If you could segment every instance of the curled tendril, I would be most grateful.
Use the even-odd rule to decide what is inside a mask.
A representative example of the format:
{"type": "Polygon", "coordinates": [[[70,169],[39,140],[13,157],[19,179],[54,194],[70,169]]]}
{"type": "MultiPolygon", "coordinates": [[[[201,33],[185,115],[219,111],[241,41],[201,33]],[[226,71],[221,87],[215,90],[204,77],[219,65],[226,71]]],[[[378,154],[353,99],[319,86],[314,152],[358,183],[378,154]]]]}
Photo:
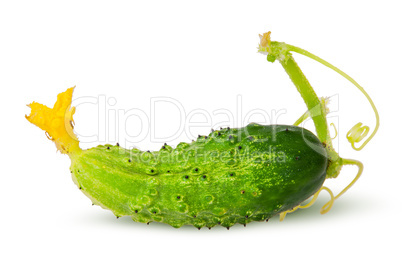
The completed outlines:
{"type": "Polygon", "coordinates": [[[333,126],[333,127],[335,131],[335,136],[330,138],[332,139],[332,140],[336,138],[338,134],[337,130],[334,124],[334,123],[329,124],[332,126],[333,126]]]}
{"type": "Polygon", "coordinates": [[[327,213],[331,209],[336,198],[335,199],[334,195],[330,189],[324,186],[322,186],[313,196],[313,198],[306,204],[297,206],[290,210],[280,213],[280,221],[283,221],[286,215],[286,214],[291,213],[297,210],[298,209],[303,209],[308,208],[313,205],[316,201],[321,191],[324,190],[328,192],[330,196],[330,200],[320,209],[320,213],[323,214],[327,213]]]}
{"type": "Polygon", "coordinates": [[[367,126],[361,126],[364,125],[360,122],[359,122],[351,128],[348,132],[346,137],[351,144],[352,148],[356,150],[361,150],[363,147],[368,141],[368,140],[361,146],[358,148],[355,147],[355,143],[357,143],[359,142],[368,135],[369,129],[369,127],[367,126]]]}

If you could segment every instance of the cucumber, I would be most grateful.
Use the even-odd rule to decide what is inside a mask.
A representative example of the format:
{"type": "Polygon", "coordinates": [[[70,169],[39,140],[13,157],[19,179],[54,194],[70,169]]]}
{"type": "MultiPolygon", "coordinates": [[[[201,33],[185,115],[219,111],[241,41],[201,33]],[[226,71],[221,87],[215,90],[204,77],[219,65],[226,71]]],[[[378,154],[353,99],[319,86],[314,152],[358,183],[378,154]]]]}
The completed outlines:
{"type": "Polygon", "coordinates": [[[287,73],[302,97],[308,109],[293,125],[269,125],[251,124],[243,128],[233,129],[227,128],[214,131],[206,136],[199,136],[197,140],[191,143],[179,143],[175,149],[165,144],[160,150],[155,152],[123,149],[118,145],[106,145],[83,150],[79,146],[79,141],[73,130],[75,107],[71,107],[73,87],[58,95],[57,100],[53,108],[34,102],[28,105],[31,109],[31,114],[25,116],[29,121],[45,131],[47,136],[55,143],[58,150],[70,157],[72,178],[82,192],[90,198],[93,203],[110,210],[118,217],[129,215],[135,221],[147,223],[155,221],[167,223],[176,228],[186,225],[192,225],[198,228],[220,225],[229,228],[237,223],[245,225],[249,222],[267,220],[278,213],[282,221],[287,214],[299,209],[307,208],[313,204],[322,190],[328,191],[331,198],[320,210],[322,214],[326,213],[332,208],[334,201],[351,188],[361,175],[363,170],[363,164],[357,160],[341,158],[333,147],[326,116],[329,111],[326,105],[327,99],[318,97],[292,56],[291,51],[307,56],[334,70],[355,85],[367,98],[376,116],[376,127],[369,137],[359,147],[355,146],[368,134],[368,127],[359,122],[348,133],[347,137],[354,150],[361,150],[373,137],[379,128],[379,118],[377,110],[371,99],[362,87],[348,75],[331,64],[303,49],[270,39],[270,31],[260,36],[259,52],[267,55],[267,60],[271,62],[278,60],[287,73]],[[326,178],[336,178],[344,165],[353,165],[358,167],[357,176],[336,197],[329,188],[322,186],[326,178]],[[309,117],[313,120],[317,135],[298,126],[309,117]],[[312,195],[312,199],[307,205],[300,204],[312,195]]]}
{"type": "Polygon", "coordinates": [[[192,144],[180,143],[175,149],[165,144],[158,152],[144,152],[137,149],[128,150],[116,145],[103,145],[82,151],[78,154],[72,156],[71,173],[76,184],[94,203],[112,211],[117,217],[129,215],[135,221],[148,223],[153,221],[166,223],[177,228],[183,225],[192,225],[198,228],[219,225],[229,228],[237,223],[246,224],[252,221],[262,221],[286,210],[290,210],[308,198],[320,188],[325,180],[328,161],[324,147],[317,137],[309,131],[300,127],[285,125],[275,125],[265,126],[253,123],[243,128],[235,129],[227,128],[215,131],[206,136],[200,136],[192,144]]]}

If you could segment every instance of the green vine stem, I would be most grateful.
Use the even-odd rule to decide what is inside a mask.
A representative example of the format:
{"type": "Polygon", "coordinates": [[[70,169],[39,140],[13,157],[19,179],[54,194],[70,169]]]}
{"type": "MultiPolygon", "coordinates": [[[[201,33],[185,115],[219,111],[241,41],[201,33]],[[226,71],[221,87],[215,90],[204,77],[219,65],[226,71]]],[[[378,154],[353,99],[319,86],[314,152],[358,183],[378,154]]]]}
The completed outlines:
{"type": "Polygon", "coordinates": [[[289,52],[286,59],[279,61],[287,73],[301,95],[310,113],[311,113],[311,110],[316,110],[317,115],[310,115],[315,125],[317,133],[317,137],[321,140],[320,141],[327,144],[327,135],[328,127],[325,112],[325,110],[321,104],[321,102],[317,96],[315,92],[290,53],[289,52]],[[325,115],[319,115],[323,113],[325,115]]]}

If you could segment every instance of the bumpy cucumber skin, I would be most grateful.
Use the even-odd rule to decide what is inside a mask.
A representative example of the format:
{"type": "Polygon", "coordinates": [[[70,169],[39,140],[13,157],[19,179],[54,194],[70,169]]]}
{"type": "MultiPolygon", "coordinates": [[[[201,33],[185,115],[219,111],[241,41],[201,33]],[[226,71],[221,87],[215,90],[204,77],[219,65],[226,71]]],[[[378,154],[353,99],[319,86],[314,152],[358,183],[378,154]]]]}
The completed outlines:
{"type": "Polygon", "coordinates": [[[167,223],[176,228],[189,224],[198,228],[219,225],[230,227],[237,223],[246,224],[252,221],[262,221],[298,205],[317,191],[322,185],[325,179],[328,160],[323,145],[314,134],[303,128],[286,125],[267,125],[251,124],[243,128],[237,129],[224,128],[207,136],[201,136],[192,144],[181,143],[175,148],[165,145],[158,152],[142,152],[137,149],[129,150],[117,146],[105,145],[91,148],[72,158],[71,170],[74,182],[94,203],[112,211],[117,217],[128,215],[135,221],[147,223],[154,221],[167,223]]]}

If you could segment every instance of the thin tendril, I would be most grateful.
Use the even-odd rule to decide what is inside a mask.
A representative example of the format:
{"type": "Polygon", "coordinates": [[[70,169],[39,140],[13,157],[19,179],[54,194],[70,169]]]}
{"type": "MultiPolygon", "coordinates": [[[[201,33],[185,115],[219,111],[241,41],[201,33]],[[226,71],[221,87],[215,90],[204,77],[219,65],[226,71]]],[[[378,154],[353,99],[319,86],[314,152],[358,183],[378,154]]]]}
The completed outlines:
{"type": "Polygon", "coordinates": [[[335,196],[334,195],[330,189],[324,186],[323,186],[314,194],[312,200],[311,198],[310,202],[305,205],[301,205],[297,206],[290,210],[285,211],[281,213],[280,214],[280,221],[283,221],[286,215],[286,214],[291,213],[297,210],[298,209],[302,209],[307,208],[313,205],[317,199],[319,194],[322,190],[326,190],[330,195],[331,199],[325,204],[324,204],[320,210],[320,213],[323,214],[329,212],[333,205],[335,200],[345,193],[348,189],[352,187],[354,183],[358,180],[362,173],[363,169],[363,165],[360,161],[349,159],[343,159],[343,165],[354,165],[358,166],[358,171],[354,179],[339,193],[335,196]]]}
{"type": "Polygon", "coordinates": [[[363,124],[359,122],[348,132],[348,140],[351,144],[352,148],[357,151],[361,150],[375,135],[379,127],[379,115],[377,109],[374,104],[372,100],[365,90],[352,78],[348,75],[336,67],[326,61],[315,55],[303,49],[291,45],[287,45],[289,51],[293,51],[300,54],[304,55],[314,60],[335,71],[349,81],[354,85],[362,92],[369,102],[375,114],[376,120],[376,124],[375,128],[372,133],[367,139],[360,147],[355,147],[355,143],[360,142],[368,133],[368,127],[366,126],[359,128],[363,124]],[[357,142],[356,139],[360,139],[357,142]]]}
{"type": "Polygon", "coordinates": [[[320,210],[320,214],[324,214],[330,211],[330,209],[331,209],[336,198],[334,196],[332,192],[329,188],[325,187],[322,187],[320,190],[320,191],[324,189],[330,194],[331,199],[324,205],[323,206],[320,210]]]}
{"type": "Polygon", "coordinates": [[[349,185],[347,186],[339,193],[337,195],[335,198],[335,200],[337,199],[346,192],[349,188],[353,186],[354,183],[358,180],[361,175],[363,171],[363,164],[359,161],[351,159],[342,159],[343,161],[343,165],[355,165],[358,167],[358,171],[355,177],[349,185]]]}
{"type": "Polygon", "coordinates": [[[329,124],[332,126],[333,126],[333,127],[335,131],[335,136],[330,138],[332,139],[332,140],[336,138],[338,134],[337,130],[334,124],[334,123],[329,124]]]}
{"type": "Polygon", "coordinates": [[[311,207],[316,201],[318,197],[318,196],[322,190],[326,190],[330,195],[331,199],[321,208],[320,213],[323,214],[327,213],[331,208],[335,199],[333,194],[331,190],[328,188],[324,186],[322,186],[313,196],[313,197],[310,201],[310,202],[305,205],[301,205],[297,206],[290,210],[280,213],[280,221],[283,221],[286,215],[286,214],[291,213],[297,210],[298,209],[303,209],[311,207]]]}

